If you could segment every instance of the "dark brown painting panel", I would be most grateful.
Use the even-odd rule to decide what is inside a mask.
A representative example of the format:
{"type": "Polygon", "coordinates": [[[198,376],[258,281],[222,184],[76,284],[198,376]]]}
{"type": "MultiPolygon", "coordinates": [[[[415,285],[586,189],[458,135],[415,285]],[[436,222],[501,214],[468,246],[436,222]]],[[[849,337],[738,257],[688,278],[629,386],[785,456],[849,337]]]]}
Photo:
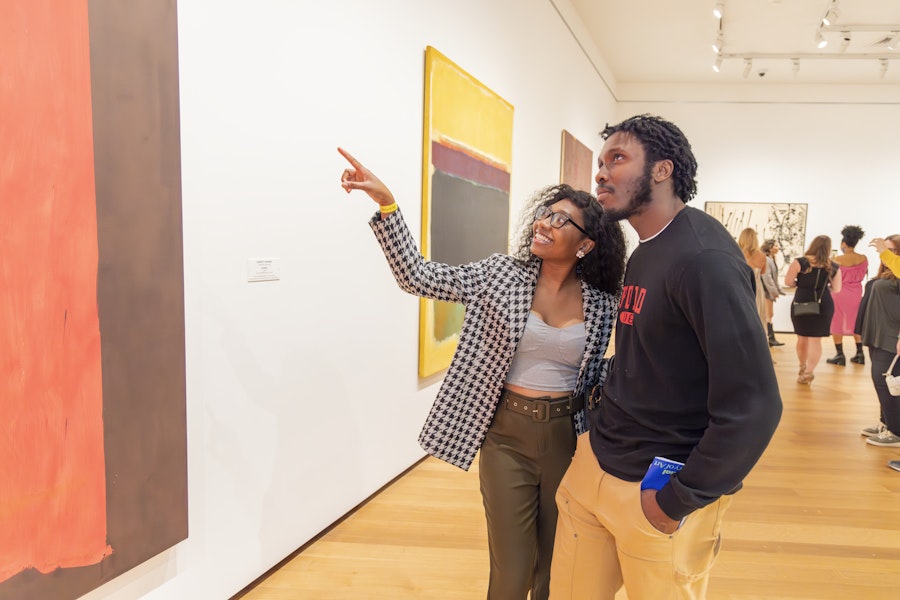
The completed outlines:
{"type": "Polygon", "coordinates": [[[102,345],[103,416],[107,490],[107,536],[113,553],[95,566],[57,570],[45,576],[31,569],[0,584],[0,598],[51,600],[77,598],[188,537],[185,391],[184,320],[176,9],[175,0],[91,0],[89,6],[93,124],[99,253],[97,294],[102,345]]]}

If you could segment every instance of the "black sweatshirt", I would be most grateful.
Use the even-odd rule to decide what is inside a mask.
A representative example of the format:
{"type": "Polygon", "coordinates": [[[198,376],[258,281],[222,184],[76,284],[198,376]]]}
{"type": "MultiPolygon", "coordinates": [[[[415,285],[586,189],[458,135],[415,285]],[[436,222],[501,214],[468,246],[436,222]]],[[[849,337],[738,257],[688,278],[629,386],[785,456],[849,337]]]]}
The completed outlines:
{"type": "Polygon", "coordinates": [[[603,390],[601,406],[591,412],[590,442],[603,470],[627,481],[640,481],[655,455],[684,462],[686,466],[656,495],[660,507],[671,518],[678,519],[726,494],[735,493],[768,444],[780,419],[782,406],[771,357],[756,308],[754,275],[733,238],[719,222],[702,211],[686,206],[658,236],[639,245],[628,262],[615,337],[616,358],[603,390]]]}

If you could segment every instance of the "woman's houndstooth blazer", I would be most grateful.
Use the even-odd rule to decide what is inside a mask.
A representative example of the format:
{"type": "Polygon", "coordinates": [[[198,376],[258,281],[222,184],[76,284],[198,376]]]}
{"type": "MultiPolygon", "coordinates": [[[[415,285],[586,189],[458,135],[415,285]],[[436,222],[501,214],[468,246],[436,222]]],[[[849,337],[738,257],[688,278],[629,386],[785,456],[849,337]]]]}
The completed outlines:
{"type": "MultiPolygon", "coordinates": [[[[536,258],[524,263],[508,255],[495,254],[484,260],[456,267],[424,260],[400,212],[396,211],[383,221],[378,213],[369,221],[401,289],[413,295],[466,305],[465,316],[456,352],[419,437],[419,442],[428,453],[466,471],[470,467],[492,421],[509,367],[523,333],[530,310],[541,262],[536,258]]],[[[582,281],[583,304],[587,339],[584,356],[574,392],[581,394],[605,380],[609,362],[604,358],[617,312],[617,298],[582,281]]],[[[575,415],[576,431],[581,434],[585,429],[584,410],[575,415]]]]}

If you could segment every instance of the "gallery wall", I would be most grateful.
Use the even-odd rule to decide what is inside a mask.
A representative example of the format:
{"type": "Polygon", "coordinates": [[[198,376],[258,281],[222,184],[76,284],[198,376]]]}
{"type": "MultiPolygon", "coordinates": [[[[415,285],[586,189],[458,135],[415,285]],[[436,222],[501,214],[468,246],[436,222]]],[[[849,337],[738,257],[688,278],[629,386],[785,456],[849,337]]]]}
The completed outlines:
{"type": "Polygon", "coordinates": [[[346,195],[337,184],[345,164],[334,148],[344,145],[390,186],[419,239],[425,46],[432,45],[514,106],[512,188],[513,222],[526,195],[559,179],[561,132],[564,128],[597,151],[600,127],[615,118],[615,103],[595,64],[590,63],[559,13],[569,9],[566,0],[355,1],[259,0],[255,2],[183,0],[178,2],[183,187],[189,498],[189,539],[84,597],[90,600],[229,598],[424,456],[415,439],[440,383],[440,375],[422,381],[417,375],[418,300],[398,290],[367,224],[375,206],[363,194],[346,195]],[[278,280],[248,283],[248,261],[271,260],[278,280]]]}

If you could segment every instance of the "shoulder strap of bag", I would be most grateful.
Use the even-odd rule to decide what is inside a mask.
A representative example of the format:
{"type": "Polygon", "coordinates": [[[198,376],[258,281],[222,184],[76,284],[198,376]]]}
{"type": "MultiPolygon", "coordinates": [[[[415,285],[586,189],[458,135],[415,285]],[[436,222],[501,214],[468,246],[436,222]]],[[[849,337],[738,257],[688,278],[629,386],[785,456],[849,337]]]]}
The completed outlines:
{"type": "MultiPolygon", "coordinates": [[[[818,285],[819,278],[821,274],[822,270],[818,269],[814,290],[814,297],[816,302],[820,303],[822,298],[824,295],[824,286],[823,288],[821,297],[819,294],[818,285]]],[[[800,265],[802,271],[806,271],[807,268],[811,268],[811,263],[803,256],[797,258],[800,265]]]]}
{"type": "Polygon", "coordinates": [[[814,289],[814,295],[816,303],[820,303],[822,298],[824,295],[824,285],[823,287],[822,293],[821,297],[818,293],[819,292],[818,288],[818,284],[819,278],[823,270],[819,269],[817,273],[816,281],[814,289]]]}

